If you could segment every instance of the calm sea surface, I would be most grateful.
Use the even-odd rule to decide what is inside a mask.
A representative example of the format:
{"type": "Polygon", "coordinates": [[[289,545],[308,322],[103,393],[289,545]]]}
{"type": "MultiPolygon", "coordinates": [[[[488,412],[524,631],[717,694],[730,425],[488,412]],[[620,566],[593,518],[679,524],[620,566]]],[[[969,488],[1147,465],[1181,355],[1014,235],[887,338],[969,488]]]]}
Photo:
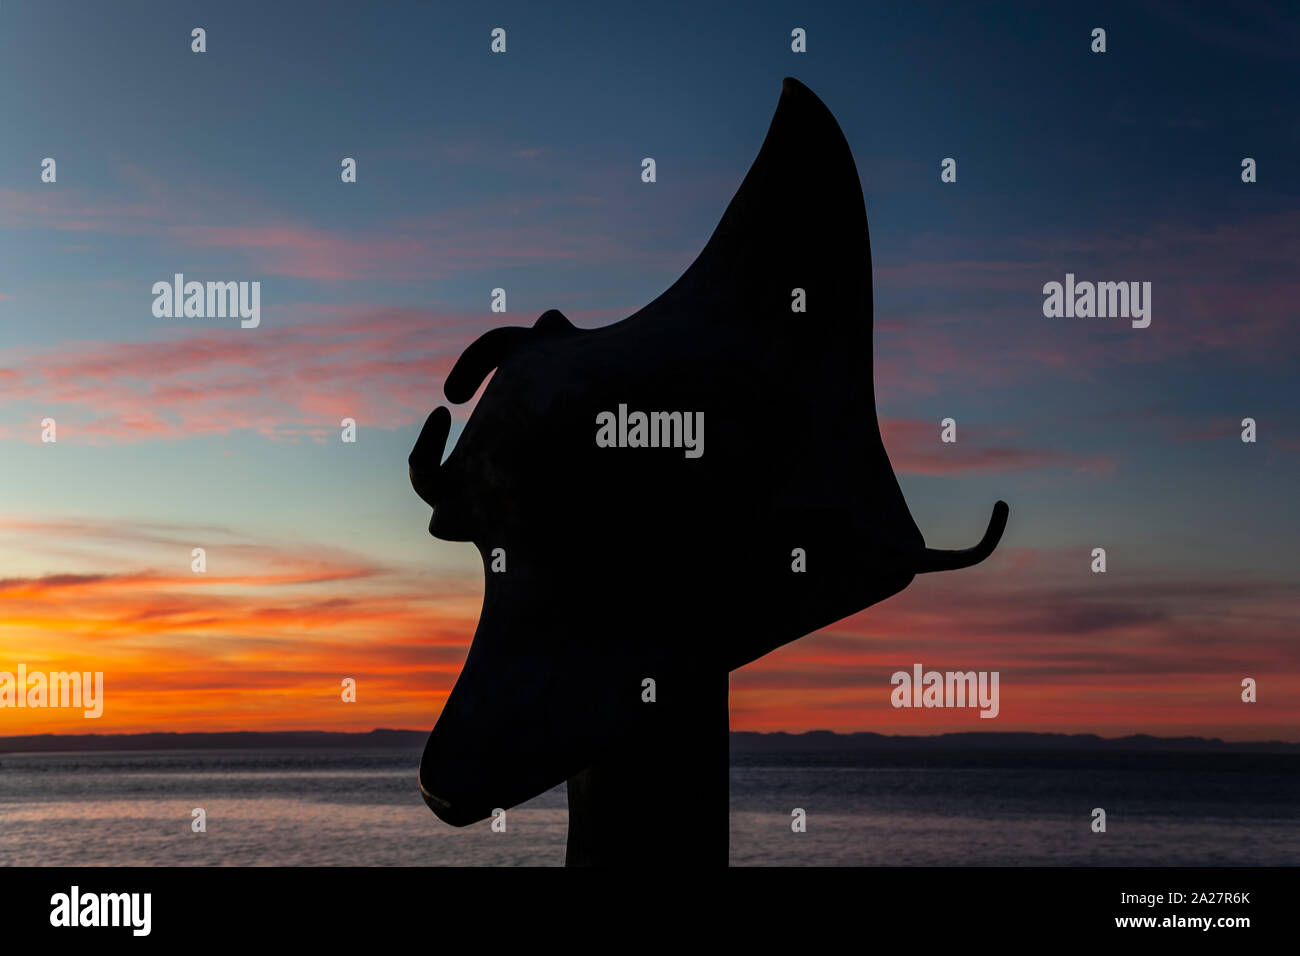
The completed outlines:
{"type": "MultiPolygon", "coordinates": [[[[1166,756],[1159,761],[1059,759],[1044,766],[871,765],[868,759],[737,756],[731,772],[731,862],[737,865],[1300,865],[1300,769],[1293,757],[1207,762],[1192,755],[1166,756]],[[1092,833],[1089,824],[1094,806],[1107,809],[1107,833],[1092,833]],[[807,812],[807,832],[791,832],[791,809],[807,812]]],[[[419,753],[405,750],[296,750],[0,755],[0,865],[562,865],[567,799],[562,787],[509,812],[507,832],[494,834],[486,823],[459,830],[441,824],[420,800],[414,780],[419,753]],[[207,833],[191,833],[191,810],[206,810],[207,833]]],[[[689,823],[689,801],[666,809],[689,823]]]]}

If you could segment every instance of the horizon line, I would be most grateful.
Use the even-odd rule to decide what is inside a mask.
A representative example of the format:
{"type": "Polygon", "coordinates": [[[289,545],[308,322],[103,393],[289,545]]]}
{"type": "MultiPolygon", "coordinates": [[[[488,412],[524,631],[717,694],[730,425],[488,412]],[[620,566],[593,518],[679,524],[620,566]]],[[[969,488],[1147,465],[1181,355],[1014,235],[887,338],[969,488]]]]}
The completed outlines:
{"type": "MultiPolygon", "coordinates": [[[[875,731],[838,731],[827,729],[812,729],[803,731],[785,731],[729,730],[729,736],[743,735],[766,737],[782,736],[795,738],[812,736],[846,738],[868,736],[889,740],[934,740],[949,737],[986,737],[1063,738],[1067,739],[1090,738],[1102,743],[1142,740],[1157,742],[1182,742],[1195,741],[1232,747],[1275,745],[1300,747],[1300,741],[1278,739],[1230,741],[1222,738],[1191,734],[1175,736],[1161,736],[1145,733],[1134,733],[1113,737],[1106,737],[1093,732],[995,731],[952,731],[930,734],[888,734],[875,731]]],[[[369,730],[350,731],[315,729],[183,731],[157,731],[13,734],[0,736],[0,754],[5,743],[46,739],[67,741],[84,738],[92,738],[103,741],[161,736],[184,738],[204,738],[224,736],[253,736],[262,737],[298,735],[313,735],[343,737],[357,737],[378,734],[429,734],[429,730],[410,728],[376,727],[369,730]]]]}

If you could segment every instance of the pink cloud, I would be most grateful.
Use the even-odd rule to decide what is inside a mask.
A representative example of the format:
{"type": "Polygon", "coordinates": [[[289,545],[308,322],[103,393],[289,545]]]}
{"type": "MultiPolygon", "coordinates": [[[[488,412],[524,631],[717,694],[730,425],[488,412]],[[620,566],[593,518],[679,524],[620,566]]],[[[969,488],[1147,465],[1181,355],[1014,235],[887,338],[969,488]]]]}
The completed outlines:
{"type": "MultiPolygon", "coordinates": [[[[6,357],[13,365],[0,369],[0,402],[43,408],[60,420],[60,439],[96,442],[190,437],[249,429],[270,438],[322,437],[337,432],[342,417],[354,417],[362,426],[392,428],[419,422],[442,399],[441,384],[464,345],[482,330],[482,316],[384,308],[365,309],[279,327],[265,320],[258,330],[225,329],[177,335],[150,342],[78,342],[51,349],[10,350],[6,357]]],[[[34,428],[18,435],[33,440],[34,428]]]]}
{"type": "Polygon", "coordinates": [[[442,278],[464,271],[534,263],[572,262],[588,266],[619,261],[663,268],[685,266],[688,254],[652,248],[630,230],[621,243],[593,213],[602,202],[587,194],[508,197],[374,226],[343,231],[326,229],[249,206],[246,198],[229,204],[205,190],[171,202],[155,187],[154,198],[143,202],[92,201],[79,189],[53,190],[0,189],[0,228],[84,232],[155,239],[169,247],[193,250],[221,250],[243,258],[246,268],[261,274],[323,280],[422,280],[442,278]]]}
{"type": "Polygon", "coordinates": [[[882,436],[892,464],[898,473],[937,475],[968,473],[1001,473],[1059,468],[1094,474],[1108,474],[1114,471],[1114,462],[1109,456],[1086,456],[1049,449],[1017,447],[1006,443],[1006,431],[997,432],[982,425],[960,424],[960,440],[953,443],[942,443],[940,423],[886,417],[880,423],[882,436]]]}
{"type": "Polygon", "coordinates": [[[1284,369],[1295,363],[1300,345],[1292,317],[1300,291],[1294,263],[1300,259],[1300,219],[1290,211],[1206,227],[1157,222],[1145,230],[1086,236],[1045,236],[1021,238],[1014,247],[1029,259],[973,256],[974,243],[949,238],[937,244],[952,253],[951,259],[877,263],[877,378],[887,394],[933,394],[941,388],[997,389],[1064,377],[1082,382],[1122,365],[1157,365],[1211,352],[1248,366],[1284,369]],[[1150,328],[1135,330],[1123,319],[1050,319],[1042,316],[1042,284],[1062,280],[1068,270],[1080,279],[1152,281],[1153,316],[1150,328]],[[897,318],[895,301],[909,302],[910,317],[897,318]]]}

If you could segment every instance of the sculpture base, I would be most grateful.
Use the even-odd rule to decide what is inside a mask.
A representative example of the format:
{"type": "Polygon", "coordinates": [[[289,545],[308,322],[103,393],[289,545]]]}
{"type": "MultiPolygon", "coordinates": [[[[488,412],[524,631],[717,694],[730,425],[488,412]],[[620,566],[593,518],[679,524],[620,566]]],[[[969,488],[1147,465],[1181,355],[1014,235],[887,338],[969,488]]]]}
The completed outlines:
{"type": "Polygon", "coordinates": [[[727,867],[729,848],[729,720],[726,684],[718,694],[697,694],[668,713],[663,732],[636,750],[593,766],[568,779],[569,824],[565,866],[607,866],[611,867],[682,866],[727,867]]]}

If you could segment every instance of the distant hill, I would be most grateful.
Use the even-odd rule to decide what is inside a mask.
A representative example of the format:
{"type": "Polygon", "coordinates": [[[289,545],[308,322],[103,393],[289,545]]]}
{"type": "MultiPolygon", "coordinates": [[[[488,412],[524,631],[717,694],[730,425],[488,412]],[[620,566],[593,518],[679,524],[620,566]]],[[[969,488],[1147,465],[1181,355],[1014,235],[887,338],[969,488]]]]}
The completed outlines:
{"type": "Polygon", "coordinates": [[[1300,744],[1277,741],[1255,742],[1227,742],[1219,738],[1186,737],[1166,738],[1142,734],[1116,738],[1105,738],[1092,734],[1015,733],[975,732],[920,736],[888,736],[867,732],[841,734],[828,731],[812,731],[800,734],[739,732],[731,733],[731,750],[738,754],[779,754],[783,753],[826,754],[1000,751],[1013,752],[1176,752],[1300,754],[1300,744]]]}
{"type": "MultiPolygon", "coordinates": [[[[824,730],[797,734],[742,732],[731,733],[731,752],[737,756],[837,756],[872,755],[945,756],[957,754],[1117,754],[1142,753],[1273,754],[1300,755],[1300,742],[1226,742],[1218,738],[1185,737],[1165,738],[1143,735],[1107,739],[1091,734],[1001,733],[960,733],[929,736],[887,736],[869,732],[842,734],[824,730]]],[[[391,748],[420,750],[429,736],[426,730],[379,729],[358,733],[315,731],[38,735],[0,737],[0,753],[99,751],[271,749],[300,748],[391,748]]]]}
{"type": "Polygon", "coordinates": [[[93,751],[200,750],[313,748],[422,748],[428,736],[428,731],[377,729],[369,732],[349,733],[320,731],[224,732],[58,735],[52,734],[0,737],[0,753],[93,751]]]}

